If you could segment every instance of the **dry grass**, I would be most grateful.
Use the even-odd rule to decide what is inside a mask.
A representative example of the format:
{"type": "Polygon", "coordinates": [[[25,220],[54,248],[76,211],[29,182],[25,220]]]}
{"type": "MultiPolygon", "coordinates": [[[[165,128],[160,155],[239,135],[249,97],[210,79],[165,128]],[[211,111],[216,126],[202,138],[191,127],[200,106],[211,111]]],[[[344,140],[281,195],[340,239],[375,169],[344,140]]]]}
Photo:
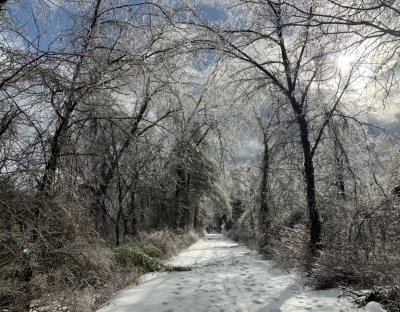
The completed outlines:
{"type": "Polygon", "coordinates": [[[0,275],[1,282],[0,295],[1,300],[0,306],[8,307],[15,311],[26,311],[30,309],[45,311],[63,311],[67,305],[69,311],[89,311],[88,304],[91,300],[90,292],[105,285],[112,275],[114,270],[113,254],[96,232],[93,225],[84,208],[74,203],[58,201],[30,202],[31,207],[22,207],[32,211],[32,205],[40,212],[34,220],[29,222],[24,220],[23,226],[19,226],[21,221],[13,217],[13,209],[21,209],[21,205],[27,202],[21,200],[18,207],[12,207],[12,202],[8,205],[11,220],[16,222],[10,222],[4,226],[0,239],[0,249],[4,257],[10,257],[11,261],[3,266],[0,275]]]}
{"type": "MultiPolygon", "coordinates": [[[[80,312],[90,311],[118,291],[138,282],[146,269],[138,265],[131,265],[127,268],[119,265],[115,255],[115,250],[103,240],[97,232],[86,207],[70,200],[49,198],[41,200],[34,195],[22,193],[0,183],[0,311],[57,311],[80,312]]],[[[134,240],[143,259],[167,259],[185,249],[198,239],[198,235],[191,231],[182,231],[178,233],[170,231],[160,231],[149,233],[142,233],[134,240]]]]}
{"type": "Polygon", "coordinates": [[[158,231],[149,233],[143,232],[139,233],[137,240],[138,243],[143,243],[155,246],[156,247],[161,250],[165,257],[166,260],[178,254],[183,250],[187,248],[194,243],[199,239],[199,235],[195,232],[191,230],[179,230],[175,231],[167,230],[162,231],[158,231]]]}

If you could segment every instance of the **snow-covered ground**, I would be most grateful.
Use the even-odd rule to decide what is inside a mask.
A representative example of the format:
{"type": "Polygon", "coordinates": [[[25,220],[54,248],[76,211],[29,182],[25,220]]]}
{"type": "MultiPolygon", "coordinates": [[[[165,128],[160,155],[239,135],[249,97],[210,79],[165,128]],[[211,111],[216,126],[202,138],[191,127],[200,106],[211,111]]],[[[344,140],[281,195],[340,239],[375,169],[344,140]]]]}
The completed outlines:
{"type": "MultiPolygon", "coordinates": [[[[209,234],[170,262],[171,265],[188,266],[192,267],[192,271],[180,272],[147,274],[141,284],[120,293],[110,300],[99,312],[178,312],[182,311],[227,312],[243,311],[274,312],[322,311],[327,312],[352,311],[366,311],[359,308],[344,299],[338,300],[339,291],[332,290],[315,292],[303,288],[304,279],[295,274],[287,274],[273,268],[273,262],[263,260],[248,249],[241,246],[220,234],[209,234]]],[[[368,307],[367,311],[373,312],[383,311],[378,304],[372,303],[368,307]]]]}

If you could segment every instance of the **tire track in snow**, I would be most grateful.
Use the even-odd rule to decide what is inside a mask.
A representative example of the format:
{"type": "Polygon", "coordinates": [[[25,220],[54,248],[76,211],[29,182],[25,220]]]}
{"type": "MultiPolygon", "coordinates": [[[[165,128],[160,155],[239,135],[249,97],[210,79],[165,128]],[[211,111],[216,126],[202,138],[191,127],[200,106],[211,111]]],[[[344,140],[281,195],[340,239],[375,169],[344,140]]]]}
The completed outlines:
{"type": "Polygon", "coordinates": [[[120,293],[110,300],[108,304],[97,312],[179,312],[183,311],[194,312],[287,312],[312,311],[328,312],[351,311],[363,311],[345,300],[337,301],[338,290],[314,292],[302,288],[304,280],[295,274],[286,274],[273,269],[273,262],[263,260],[255,253],[220,234],[208,234],[169,263],[173,265],[186,266],[192,267],[192,271],[182,272],[147,274],[141,284],[120,293]]]}

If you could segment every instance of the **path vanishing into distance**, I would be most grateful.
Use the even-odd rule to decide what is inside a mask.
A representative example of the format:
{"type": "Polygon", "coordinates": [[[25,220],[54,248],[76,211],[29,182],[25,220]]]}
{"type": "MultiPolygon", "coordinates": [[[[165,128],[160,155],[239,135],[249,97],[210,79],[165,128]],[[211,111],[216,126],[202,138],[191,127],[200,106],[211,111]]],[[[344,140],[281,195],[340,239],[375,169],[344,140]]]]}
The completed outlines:
{"type": "MultiPolygon", "coordinates": [[[[171,261],[171,265],[190,266],[193,271],[147,274],[140,284],[122,292],[111,299],[99,312],[178,312],[183,311],[198,312],[250,312],[257,311],[261,312],[312,311],[336,312],[343,311],[366,311],[358,308],[345,299],[336,299],[340,294],[339,290],[318,291],[312,291],[303,288],[305,279],[294,273],[287,274],[273,267],[273,262],[264,260],[257,254],[229,239],[220,234],[208,234],[171,261]]],[[[368,311],[384,311],[378,306],[369,305],[368,311]]]]}

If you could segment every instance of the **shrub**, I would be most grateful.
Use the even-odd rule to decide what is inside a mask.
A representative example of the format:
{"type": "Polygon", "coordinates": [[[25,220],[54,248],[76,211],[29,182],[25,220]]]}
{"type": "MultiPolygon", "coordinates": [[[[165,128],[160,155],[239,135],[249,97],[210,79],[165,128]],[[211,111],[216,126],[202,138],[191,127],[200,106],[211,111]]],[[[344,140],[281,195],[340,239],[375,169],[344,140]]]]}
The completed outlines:
{"type": "Polygon", "coordinates": [[[120,247],[113,251],[95,230],[95,226],[88,213],[87,207],[68,199],[54,198],[39,199],[36,194],[25,193],[0,182],[0,311],[62,311],[67,307],[69,312],[80,312],[91,311],[93,307],[103,302],[118,290],[136,283],[143,271],[168,270],[189,270],[184,267],[171,267],[163,264],[163,260],[177,253],[197,240],[197,236],[192,232],[183,232],[177,235],[169,231],[141,234],[136,245],[120,247]]]}
{"type": "Polygon", "coordinates": [[[376,287],[388,287],[391,285],[398,285],[400,281],[400,260],[395,255],[385,254],[372,254],[350,243],[339,245],[327,245],[320,256],[315,262],[313,270],[307,285],[317,289],[325,289],[339,287],[349,287],[357,289],[372,289],[376,287]]]}
{"type": "Polygon", "coordinates": [[[140,244],[144,244],[154,246],[158,248],[162,253],[166,259],[176,255],[182,250],[187,248],[198,240],[199,238],[198,234],[193,231],[189,230],[178,230],[174,232],[170,230],[164,230],[150,233],[140,232],[136,241],[140,244]]]}
{"type": "Polygon", "coordinates": [[[294,268],[309,272],[311,268],[313,261],[312,257],[309,252],[308,245],[307,227],[302,224],[298,224],[291,227],[282,225],[278,234],[274,241],[271,241],[274,255],[273,256],[276,261],[276,266],[283,269],[294,268]]]}
{"type": "Polygon", "coordinates": [[[248,210],[236,221],[237,222],[230,220],[226,223],[230,225],[223,233],[228,237],[238,242],[243,243],[247,246],[252,249],[258,249],[261,237],[260,237],[258,228],[257,227],[257,219],[255,214],[253,210],[248,210]]]}
{"type": "Polygon", "coordinates": [[[86,209],[76,203],[65,200],[59,200],[49,199],[41,201],[22,192],[10,190],[2,195],[1,201],[2,205],[1,216],[4,222],[0,223],[0,250],[1,258],[10,261],[1,261],[0,280],[0,306],[13,311],[26,311],[30,309],[58,311],[65,302],[74,302],[69,311],[89,311],[90,307],[88,292],[94,291],[108,283],[113,273],[114,261],[112,253],[94,229],[94,225],[87,214],[86,209]]]}
{"type": "Polygon", "coordinates": [[[142,243],[138,245],[138,249],[139,247],[144,253],[153,258],[160,259],[164,259],[165,257],[161,250],[155,246],[150,244],[142,243]]]}
{"type": "Polygon", "coordinates": [[[162,270],[165,268],[164,264],[160,261],[163,257],[162,252],[156,247],[151,245],[145,244],[141,244],[136,246],[125,246],[119,247],[115,249],[115,258],[118,264],[125,269],[133,267],[139,267],[146,272],[152,272],[162,270]]]}
{"type": "Polygon", "coordinates": [[[400,286],[396,285],[388,287],[382,288],[384,287],[376,288],[374,289],[365,296],[357,300],[357,303],[361,306],[365,306],[369,302],[373,301],[378,302],[383,305],[387,312],[396,312],[400,311],[400,286]]]}
{"type": "Polygon", "coordinates": [[[133,267],[140,267],[144,272],[165,271],[186,271],[191,269],[187,267],[171,266],[164,264],[162,260],[166,260],[172,256],[178,254],[180,250],[185,249],[198,240],[198,235],[191,231],[185,231],[179,234],[166,230],[168,231],[162,231],[150,233],[140,233],[138,243],[119,247],[114,251],[116,261],[121,268],[128,270],[133,267]]]}
{"type": "Polygon", "coordinates": [[[356,251],[348,246],[339,246],[342,248],[332,248],[326,249],[321,253],[319,258],[315,262],[310,278],[307,283],[307,285],[317,290],[324,289],[329,289],[339,287],[346,287],[350,285],[357,288],[370,288],[373,284],[373,278],[372,274],[366,274],[366,267],[365,255],[360,254],[360,251],[356,251]]]}

